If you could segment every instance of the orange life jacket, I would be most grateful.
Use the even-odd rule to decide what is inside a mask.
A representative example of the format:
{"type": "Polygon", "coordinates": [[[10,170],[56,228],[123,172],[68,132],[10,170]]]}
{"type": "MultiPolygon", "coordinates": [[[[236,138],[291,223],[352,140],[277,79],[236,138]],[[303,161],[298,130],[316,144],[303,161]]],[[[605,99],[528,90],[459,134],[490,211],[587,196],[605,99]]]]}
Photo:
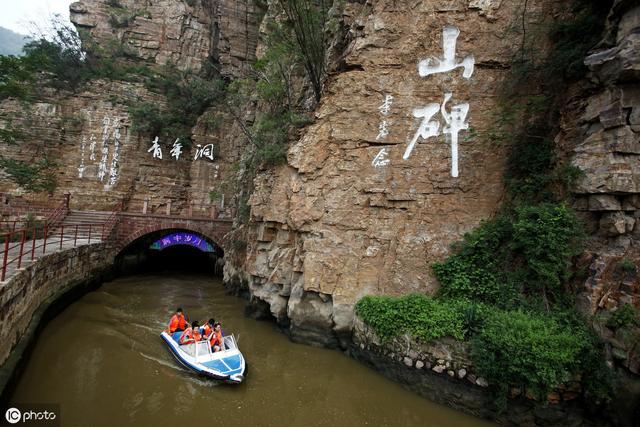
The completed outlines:
{"type": "Polygon", "coordinates": [[[175,315],[171,318],[169,325],[169,332],[172,333],[176,331],[177,330],[184,330],[186,327],[186,321],[183,315],[179,316],[177,314],[173,314],[175,315]]]}
{"type": "Polygon", "coordinates": [[[214,331],[211,335],[210,340],[210,344],[212,348],[215,345],[221,346],[222,342],[222,335],[221,331],[214,331]]]}
{"type": "Polygon", "coordinates": [[[193,339],[197,342],[202,340],[202,336],[199,330],[200,329],[196,327],[196,328],[192,330],[192,335],[193,339]]]}
{"type": "Polygon", "coordinates": [[[192,328],[190,327],[189,327],[182,333],[178,341],[181,345],[185,344],[194,339],[194,332],[192,328]]]}
{"type": "Polygon", "coordinates": [[[213,329],[208,323],[206,324],[205,325],[203,331],[203,337],[207,338],[208,339],[213,331],[213,329]]]}

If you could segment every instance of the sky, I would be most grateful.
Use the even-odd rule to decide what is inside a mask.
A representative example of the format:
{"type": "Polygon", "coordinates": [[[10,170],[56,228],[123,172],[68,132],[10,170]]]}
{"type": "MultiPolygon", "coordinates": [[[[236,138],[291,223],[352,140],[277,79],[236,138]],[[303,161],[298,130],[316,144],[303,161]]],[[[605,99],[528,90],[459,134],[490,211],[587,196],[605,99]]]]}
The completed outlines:
{"type": "Polygon", "coordinates": [[[46,29],[49,18],[55,14],[60,14],[65,21],[69,21],[69,6],[74,0],[0,0],[0,26],[4,27],[21,34],[28,35],[33,33],[36,29],[30,22],[35,22],[41,28],[46,29]]]}

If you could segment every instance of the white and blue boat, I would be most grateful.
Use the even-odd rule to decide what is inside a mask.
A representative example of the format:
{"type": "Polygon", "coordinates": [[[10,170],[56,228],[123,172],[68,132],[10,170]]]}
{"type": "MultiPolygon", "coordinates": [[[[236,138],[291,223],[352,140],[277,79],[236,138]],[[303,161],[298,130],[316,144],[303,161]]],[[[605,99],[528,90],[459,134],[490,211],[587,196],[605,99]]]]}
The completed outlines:
{"type": "Polygon", "coordinates": [[[243,381],[246,371],[246,364],[244,358],[239,350],[234,336],[230,335],[223,338],[224,343],[222,351],[212,352],[208,341],[202,341],[195,343],[180,345],[178,341],[182,332],[177,332],[170,334],[164,330],[161,334],[162,339],[167,343],[172,353],[181,364],[198,374],[204,376],[228,383],[233,383],[237,384],[243,381]]]}

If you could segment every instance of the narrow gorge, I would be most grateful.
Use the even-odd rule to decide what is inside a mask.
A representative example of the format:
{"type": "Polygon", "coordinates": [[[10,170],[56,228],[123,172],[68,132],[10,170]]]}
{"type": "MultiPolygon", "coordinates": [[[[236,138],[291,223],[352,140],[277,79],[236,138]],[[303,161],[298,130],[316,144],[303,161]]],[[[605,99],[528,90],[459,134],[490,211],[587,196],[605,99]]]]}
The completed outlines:
{"type": "MultiPolygon", "coordinates": [[[[339,350],[432,401],[472,415],[510,425],[637,425],[640,419],[640,5],[634,0],[427,0],[81,0],[70,4],[70,24],[58,23],[56,40],[32,42],[21,57],[0,56],[0,187],[5,221],[26,221],[25,212],[10,207],[51,205],[67,196],[67,211],[112,212],[121,241],[113,245],[106,234],[95,258],[105,279],[140,260],[127,246],[136,241],[148,246],[166,229],[188,229],[212,241],[215,265],[227,292],[246,299],[247,316],[274,322],[293,342],[339,350]],[[177,217],[199,217],[197,225],[177,217]]],[[[6,346],[0,353],[0,366],[11,358],[38,307],[57,291],[47,289],[43,277],[72,280],[41,269],[35,286],[22,276],[0,282],[0,321],[6,346]]],[[[89,255],[78,249],[84,276],[89,255]]]]}

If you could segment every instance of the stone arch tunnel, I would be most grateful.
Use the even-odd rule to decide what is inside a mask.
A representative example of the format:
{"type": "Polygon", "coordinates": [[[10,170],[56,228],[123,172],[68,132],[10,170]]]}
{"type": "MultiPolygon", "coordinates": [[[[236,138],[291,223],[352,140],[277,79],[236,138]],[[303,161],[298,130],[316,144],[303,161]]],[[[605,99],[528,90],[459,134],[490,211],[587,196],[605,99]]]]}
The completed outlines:
{"type": "Polygon", "coordinates": [[[155,225],[149,226],[132,233],[118,244],[115,262],[121,272],[126,273],[151,270],[155,271],[178,270],[186,272],[203,272],[221,275],[224,262],[224,248],[221,246],[219,236],[214,236],[199,227],[188,227],[177,224],[171,226],[163,226],[155,225]]]}

